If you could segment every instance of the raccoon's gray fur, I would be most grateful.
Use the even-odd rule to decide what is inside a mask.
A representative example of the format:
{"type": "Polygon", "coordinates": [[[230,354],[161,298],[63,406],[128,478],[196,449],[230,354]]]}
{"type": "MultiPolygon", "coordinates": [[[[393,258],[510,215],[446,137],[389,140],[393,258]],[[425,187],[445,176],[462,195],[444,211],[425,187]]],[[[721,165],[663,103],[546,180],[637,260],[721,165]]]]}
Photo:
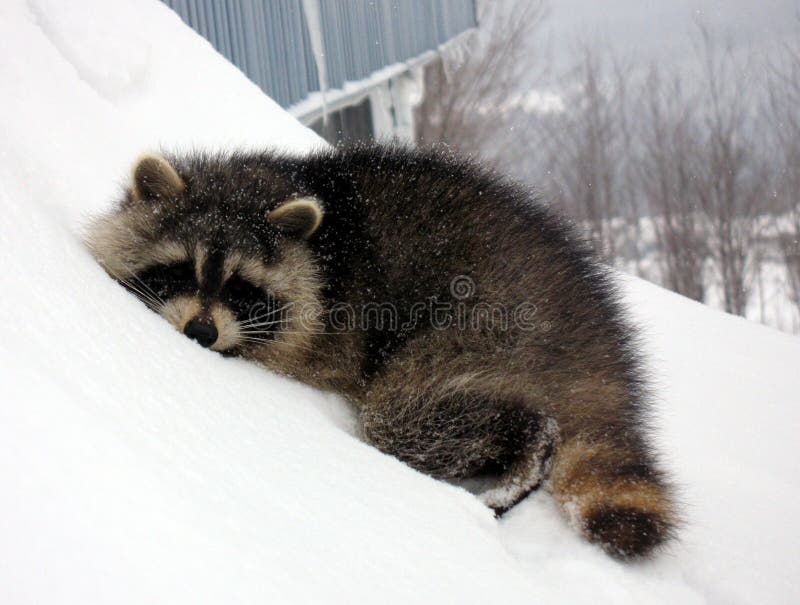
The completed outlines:
{"type": "Polygon", "coordinates": [[[362,145],[317,152],[303,159],[268,153],[198,154],[144,157],[134,167],[131,186],[116,209],[92,223],[87,243],[106,270],[180,330],[210,349],[247,358],[316,386],[341,393],[357,406],[363,439],[421,471],[440,478],[458,478],[493,469],[499,473],[498,484],[481,498],[500,515],[544,482],[579,532],[617,557],[645,556],[671,536],[677,520],[669,487],[646,442],[646,394],[632,329],[626,322],[607,272],[568,226],[519,187],[484,168],[441,149],[414,150],[396,146],[362,145]]]}

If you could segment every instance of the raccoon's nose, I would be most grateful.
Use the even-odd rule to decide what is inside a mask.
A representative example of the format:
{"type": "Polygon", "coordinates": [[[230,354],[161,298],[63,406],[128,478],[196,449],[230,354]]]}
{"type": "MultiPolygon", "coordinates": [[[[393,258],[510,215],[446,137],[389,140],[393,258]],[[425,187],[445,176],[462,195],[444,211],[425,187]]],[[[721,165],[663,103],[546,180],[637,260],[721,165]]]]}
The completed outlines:
{"type": "Polygon", "coordinates": [[[193,319],[188,322],[184,329],[184,334],[188,337],[195,340],[204,347],[210,347],[215,343],[218,337],[218,332],[214,324],[209,322],[193,319]]]}

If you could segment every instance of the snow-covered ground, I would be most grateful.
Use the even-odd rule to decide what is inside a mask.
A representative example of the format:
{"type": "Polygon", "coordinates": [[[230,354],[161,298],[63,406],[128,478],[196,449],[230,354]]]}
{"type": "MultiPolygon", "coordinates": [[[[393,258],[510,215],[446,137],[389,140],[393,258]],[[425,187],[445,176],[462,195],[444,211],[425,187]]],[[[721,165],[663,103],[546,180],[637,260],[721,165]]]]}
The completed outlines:
{"type": "MultiPolygon", "coordinates": [[[[782,236],[792,233],[793,224],[789,215],[761,216],[756,229],[759,239],[750,251],[745,280],[748,296],[745,317],[790,334],[800,335],[800,307],[793,302],[790,278],[780,242],[782,236]]],[[[605,224],[613,232],[617,247],[617,255],[614,261],[615,267],[624,272],[640,276],[651,282],[658,284],[669,283],[664,274],[656,229],[661,219],[645,216],[640,218],[637,229],[628,222],[616,218],[605,224]]],[[[704,270],[705,297],[703,302],[713,308],[724,310],[724,285],[716,263],[711,259],[706,259],[704,270]]],[[[697,215],[698,224],[705,225],[702,215],[697,215]]]]}
{"type": "Polygon", "coordinates": [[[688,301],[639,280],[623,280],[635,316],[644,326],[658,394],[659,440],[683,492],[687,522],[681,541],[653,562],[618,564],[570,532],[546,493],[536,494],[499,522],[466,490],[430,479],[361,443],[354,434],[352,414],[341,401],[234,359],[224,359],[191,343],[105,276],[80,243],[80,226],[114,197],[133,157],[156,147],[280,146],[300,151],[320,143],[155,0],[51,2],[7,0],[0,5],[0,83],[0,222],[2,343],[0,347],[0,603],[107,603],[370,602],[393,603],[791,603],[800,601],[800,483],[796,439],[800,429],[800,340],[688,301]]]}

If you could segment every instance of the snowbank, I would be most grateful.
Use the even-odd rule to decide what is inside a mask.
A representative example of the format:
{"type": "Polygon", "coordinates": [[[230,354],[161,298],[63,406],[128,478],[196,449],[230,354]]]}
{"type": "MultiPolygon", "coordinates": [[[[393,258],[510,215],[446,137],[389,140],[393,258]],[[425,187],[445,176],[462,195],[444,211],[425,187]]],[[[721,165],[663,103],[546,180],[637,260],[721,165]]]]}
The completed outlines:
{"type": "Polygon", "coordinates": [[[800,340],[710,310],[638,281],[626,282],[636,315],[650,327],[646,341],[660,389],[660,437],[682,489],[689,519],[683,542],[654,562],[629,566],[615,562],[571,533],[546,494],[536,494],[499,524],[465,489],[434,481],[361,443],[353,434],[353,418],[343,402],[237,360],[221,358],[182,337],[105,276],[80,243],[80,225],[115,196],[129,163],[142,151],[159,147],[279,146],[300,151],[320,143],[157,2],[54,2],[13,0],[0,5],[0,35],[7,49],[0,60],[0,233],[3,336],[0,348],[0,603],[209,603],[264,602],[608,603],[797,602],[798,480],[795,440],[800,424],[798,407],[800,340]]]}

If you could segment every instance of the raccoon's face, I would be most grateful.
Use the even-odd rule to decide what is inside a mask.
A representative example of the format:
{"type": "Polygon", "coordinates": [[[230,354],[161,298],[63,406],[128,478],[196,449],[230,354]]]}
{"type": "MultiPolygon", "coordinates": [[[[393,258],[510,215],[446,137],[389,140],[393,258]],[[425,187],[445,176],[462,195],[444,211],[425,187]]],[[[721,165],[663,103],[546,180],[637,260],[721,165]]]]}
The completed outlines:
{"type": "Polygon", "coordinates": [[[185,335],[207,348],[229,355],[263,357],[264,347],[295,357],[308,348],[313,335],[320,330],[322,286],[316,264],[306,242],[322,223],[322,208],[315,198],[299,196],[277,175],[232,170],[226,159],[202,158],[199,165],[172,163],[158,156],[146,156],[134,166],[132,185],[119,209],[96,220],[89,228],[87,244],[109,274],[185,335]]]}

